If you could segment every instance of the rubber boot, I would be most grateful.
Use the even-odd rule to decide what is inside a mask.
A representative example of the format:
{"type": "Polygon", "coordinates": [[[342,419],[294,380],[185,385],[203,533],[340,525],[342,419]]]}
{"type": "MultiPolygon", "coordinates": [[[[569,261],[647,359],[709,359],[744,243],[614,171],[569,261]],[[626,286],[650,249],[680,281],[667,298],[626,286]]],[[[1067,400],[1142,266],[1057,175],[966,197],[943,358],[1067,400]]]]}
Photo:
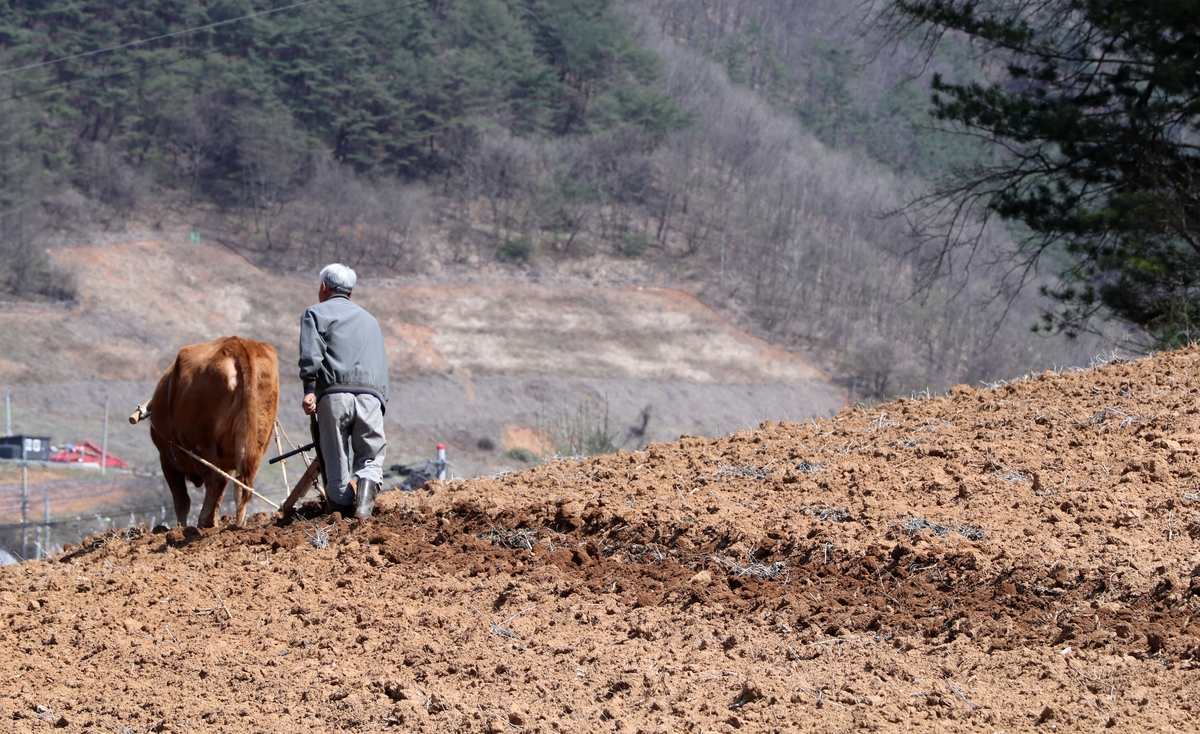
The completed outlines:
{"type": "Polygon", "coordinates": [[[373,511],[377,494],[380,486],[378,482],[364,478],[359,478],[357,488],[357,500],[355,513],[355,517],[362,521],[371,518],[373,511]]]}

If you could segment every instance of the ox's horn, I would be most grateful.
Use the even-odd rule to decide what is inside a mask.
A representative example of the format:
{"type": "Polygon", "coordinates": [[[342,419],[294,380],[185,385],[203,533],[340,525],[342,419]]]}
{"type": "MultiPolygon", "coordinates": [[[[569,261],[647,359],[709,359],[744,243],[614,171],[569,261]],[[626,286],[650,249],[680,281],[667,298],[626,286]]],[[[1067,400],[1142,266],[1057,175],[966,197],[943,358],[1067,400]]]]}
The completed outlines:
{"type": "Polygon", "coordinates": [[[142,420],[150,416],[150,402],[148,401],[147,403],[138,405],[136,411],[129,416],[129,424],[136,424],[142,420]]]}

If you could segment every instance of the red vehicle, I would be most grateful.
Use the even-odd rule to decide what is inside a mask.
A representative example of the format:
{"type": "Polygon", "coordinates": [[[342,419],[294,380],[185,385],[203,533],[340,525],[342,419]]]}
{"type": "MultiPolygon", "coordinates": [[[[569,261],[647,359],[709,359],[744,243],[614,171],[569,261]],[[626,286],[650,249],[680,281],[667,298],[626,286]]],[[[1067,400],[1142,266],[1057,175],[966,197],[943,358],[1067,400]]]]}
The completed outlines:
{"type": "MultiPolygon", "coordinates": [[[[100,466],[103,450],[92,442],[85,440],[78,444],[62,447],[48,457],[48,461],[100,466]]],[[[105,457],[105,466],[109,468],[126,469],[130,468],[128,463],[116,457],[110,451],[105,457]]]]}

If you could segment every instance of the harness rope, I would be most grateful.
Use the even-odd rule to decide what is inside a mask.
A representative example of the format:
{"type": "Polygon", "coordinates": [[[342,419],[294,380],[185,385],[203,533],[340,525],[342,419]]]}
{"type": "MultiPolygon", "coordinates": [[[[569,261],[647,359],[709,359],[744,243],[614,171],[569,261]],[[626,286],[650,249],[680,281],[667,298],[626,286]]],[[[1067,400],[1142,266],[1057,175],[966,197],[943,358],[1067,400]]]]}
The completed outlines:
{"type": "MultiPolygon", "coordinates": [[[[247,490],[277,510],[281,510],[281,507],[239,480],[182,446],[178,448],[190,456],[224,477],[228,480],[247,490]]],[[[281,433],[291,448],[296,448],[277,419],[274,423],[273,432],[277,441],[281,433]]],[[[155,428],[151,419],[150,426],[151,431],[167,442],[174,460],[179,461],[174,452],[176,444],[162,436],[155,428]]],[[[137,421],[131,419],[131,423],[141,422],[140,420],[150,418],[150,411],[139,405],[138,410],[139,417],[137,421]]],[[[322,499],[328,504],[328,500],[318,478],[314,479],[313,483],[322,499]]],[[[302,458],[307,467],[312,463],[306,453],[301,453],[302,458]]],[[[317,527],[312,521],[299,515],[302,521],[311,527],[317,527]]]]}
{"type": "MultiPolygon", "coordinates": [[[[249,492],[277,510],[281,509],[279,505],[258,492],[253,488],[209,462],[183,446],[178,446],[179,449],[212,470],[249,492]]],[[[156,430],[152,421],[150,425],[151,430],[168,443],[173,453],[176,446],[175,442],[169,440],[162,436],[162,434],[156,430]]]]}

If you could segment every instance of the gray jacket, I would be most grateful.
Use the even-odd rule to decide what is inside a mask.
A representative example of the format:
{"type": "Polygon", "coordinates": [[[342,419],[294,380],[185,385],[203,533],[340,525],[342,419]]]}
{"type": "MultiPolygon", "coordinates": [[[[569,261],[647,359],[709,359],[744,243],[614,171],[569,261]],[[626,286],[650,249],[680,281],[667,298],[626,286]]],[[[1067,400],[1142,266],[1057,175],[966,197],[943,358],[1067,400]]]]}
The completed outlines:
{"type": "Polygon", "coordinates": [[[344,295],[336,294],[324,301],[310,307],[302,314],[299,350],[299,375],[304,384],[306,393],[315,393],[318,400],[326,393],[344,392],[373,394],[380,399],[385,409],[389,396],[388,365],[381,329],[375,318],[344,295]]]}

